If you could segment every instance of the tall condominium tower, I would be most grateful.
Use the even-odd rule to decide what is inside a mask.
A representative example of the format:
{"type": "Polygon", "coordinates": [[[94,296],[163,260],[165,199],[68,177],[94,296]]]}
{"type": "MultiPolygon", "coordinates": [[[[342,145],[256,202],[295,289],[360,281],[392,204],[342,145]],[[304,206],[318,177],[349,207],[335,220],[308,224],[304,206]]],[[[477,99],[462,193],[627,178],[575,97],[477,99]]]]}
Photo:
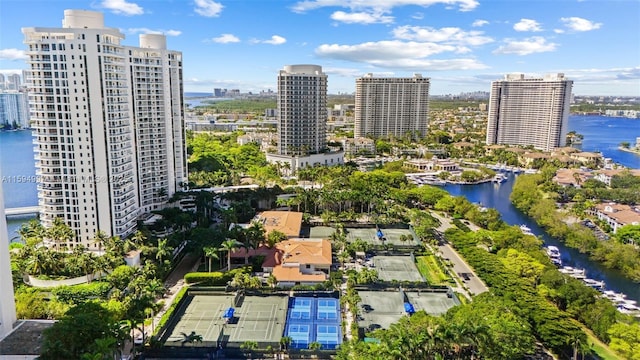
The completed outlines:
{"type": "Polygon", "coordinates": [[[83,244],[93,249],[92,240],[98,230],[110,236],[126,236],[135,231],[138,215],[161,207],[187,178],[184,133],[182,83],[182,53],[167,49],[164,35],[140,35],[140,47],[123,46],[124,35],[117,29],[104,27],[103,13],[79,10],[65,10],[61,28],[23,28],[29,67],[26,82],[28,86],[32,125],[35,129],[36,159],[42,225],[48,226],[59,216],[74,230],[76,237],[66,245],[83,244]]]}
{"type": "Polygon", "coordinates": [[[28,97],[27,93],[12,90],[10,91],[6,91],[0,90],[0,127],[6,126],[28,128],[29,126],[29,116],[28,97]]]}
{"type": "Polygon", "coordinates": [[[504,79],[492,82],[488,114],[487,135],[486,140],[487,144],[522,145],[526,146],[531,145],[539,150],[549,151],[557,147],[565,146],[566,140],[567,126],[573,81],[564,78],[564,73],[546,75],[542,78],[525,78],[523,74],[514,74],[506,75],[504,79]]]}
{"type": "Polygon", "coordinates": [[[422,137],[427,134],[429,118],[429,99],[430,79],[417,74],[410,78],[376,78],[370,73],[356,80],[355,125],[354,135],[356,138],[369,136],[378,137],[401,137],[409,135],[413,138],[422,137]]]}
{"type": "Polygon", "coordinates": [[[6,223],[3,193],[2,185],[0,188],[0,275],[0,339],[4,338],[13,328],[13,325],[16,320],[16,312],[14,298],[13,282],[10,257],[9,252],[9,240],[7,227],[6,223]]]}
{"type": "Polygon", "coordinates": [[[278,93],[277,97],[278,119],[278,137],[279,155],[306,155],[322,152],[326,147],[327,93],[327,75],[322,72],[321,66],[313,65],[287,65],[278,74],[278,93]]]}

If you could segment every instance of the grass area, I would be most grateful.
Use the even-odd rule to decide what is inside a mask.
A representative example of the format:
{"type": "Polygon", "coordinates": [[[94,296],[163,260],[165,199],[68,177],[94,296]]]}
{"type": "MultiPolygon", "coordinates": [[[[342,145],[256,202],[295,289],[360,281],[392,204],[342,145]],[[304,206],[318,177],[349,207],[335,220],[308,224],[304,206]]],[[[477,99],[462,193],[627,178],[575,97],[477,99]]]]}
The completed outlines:
{"type": "Polygon", "coordinates": [[[424,256],[420,256],[416,257],[416,265],[419,271],[429,284],[434,285],[444,285],[449,281],[449,276],[445,273],[434,255],[428,255],[424,256]]]}
{"type": "Polygon", "coordinates": [[[600,359],[605,360],[622,360],[623,358],[614,353],[606,344],[601,341],[594,335],[592,331],[587,328],[583,326],[583,329],[587,335],[588,341],[591,348],[597,355],[600,359]]]}

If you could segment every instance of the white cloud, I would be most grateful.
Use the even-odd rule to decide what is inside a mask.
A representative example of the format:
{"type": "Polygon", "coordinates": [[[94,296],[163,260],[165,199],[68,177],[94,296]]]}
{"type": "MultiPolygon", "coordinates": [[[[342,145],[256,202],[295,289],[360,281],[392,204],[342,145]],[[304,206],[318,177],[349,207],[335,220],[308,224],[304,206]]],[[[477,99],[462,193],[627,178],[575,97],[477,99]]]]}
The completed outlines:
{"type": "Polygon", "coordinates": [[[240,42],[239,38],[232,34],[222,34],[218,37],[216,37],[212,39],[213,42],[226,44],[227,43],[235,43],[240,42]]]}
{"type": "Polygon", "coordinates": [[[568,29],[577,32],[582,32],[594,30],[599,29],[602,25],[602,23],[596,23],[589,20],[577,17],[569,17],[567,18],[562,18],[560,19],[568,29]]]}
{"type": "Polygon", "coordinates": [[[451,70],[482,69],[487,67],[483,64],[473,59],[456,59],[432,60],[427,57],[447,52],[455,52],[459,48],[455,46],[442,44],[419,42],[407,42],[394,40],[390,41],[370,42],[353,45],[324,44],[316,48],[316,54],[322,57],[364,63],[383,68],[395,68],[409,70],[451,70]]]}
{"type": "Polygon", "coordinates": [[[474,27],[481,27],[489,24],[489,21],[480,19],[476,20],[472,23],[473,28],[474,27]]]}
{"type": "Polygon", "coordinates": [[[286,39],[285,38],[278,35],[274,35],[270,38],[272,39],[262,41],[262,43],[270,44],[275,45],[280,45],[286,43],[286,39]]]}
{"type": "Polygon", "coordinates": [[[476,46],[486,44],[494,41],[492,38],[485,36],[482,31],[471,31],[467,32],[457,27],[446,27],[438,29],[434,29],[429,27],[409,26],[401,26],[394,29],[392,32],[395,38],[406,40],[410,40],[424,42],[441,42],[450,44],[454,44],[476,46]]]}
{"type": "Polygon", "coordinates": [[[26,55],[24,50],[21,50],[13,48],[9,48],[7,49],[0,49],[0,60],[9,60],[13,61],[18,60],[24,60],[28,59],[28,56],[26,55]]]}
{"type": "Polygon", "coordinates": [[[178,30],[171,30],[173,29],[167,30],[159,29],[155,30],[147,28],[130,28],[126,30],[126,33],[133,34],[140,34],[138,33],[147,34],[163,34],[167,36],[177,36],[181,35],[182,32],[178,30]]]}
{"type": "Polygon", "coordinates": [[[411,16],[414,19],[418,20],[422,20],[424,18],[424,14],[420,12],[418,12],[411,16]]]}
{"type": "Polygon", "coordinates": [[[557,34],[562,34],[566,32],[562,29],[554,29],[553,31],[557,34]]]}
{"type": "Polygon", "coordinates": [[[452,5],[457,5],[460,11],[470,11],[476,8],[480,3],[476,0],[305,0],[297,3],[291,8],[295,12],[304,12],[325,7],[337,7],[348,8],[353,10],[372,9],[385,12],[388,12],[395,7],[406,6],[412,5],[426,7],[437,4],[452,5]]]}
{"type": "Polygon", "coordinates": [[[520,41],[511,39],[505,39],[505,45],[501,46],[492,53],[497,54],[506,54],[527,55],[535,53],[547,52],[554,51],[558,45],[554,43],[547,43],[546,39],[542,37],[531,37],[520,41]]]}
{"type": "Polygon", "coordinates": [[[341,22],[346,23],[372,24],[377,23],[393,23],[394,18],[390,16],[386,16],[382,13],[356,12],[348,13],[341,11],[336,11],[331,15],[331,19],[341,22]]]}
{"type": "Polygon", "coordinates": [[[223,5],[214,1],[210,0],[195,0],[195,7],[194,11],[198,14],[205,17],[218,17],[223,8],[223,5]]]}
{"type": "Polygon", "coordinates": [[[540,25],[537,21],[530,19],[526,19],[522,18],[518,23],[514,24],[513,29],[520,32],[527,32],[525,31],[537,32],[542,31],[542,29],[540,25]]]}
{"type": "Polygon", "coordinates": [[[107,9],[116,14],[129,15],[140,15],[144,13],[144,9],[140,6],[135,3],[129,2],[125,0],[103,0],[100,5],[100,7],[107,9]]]}

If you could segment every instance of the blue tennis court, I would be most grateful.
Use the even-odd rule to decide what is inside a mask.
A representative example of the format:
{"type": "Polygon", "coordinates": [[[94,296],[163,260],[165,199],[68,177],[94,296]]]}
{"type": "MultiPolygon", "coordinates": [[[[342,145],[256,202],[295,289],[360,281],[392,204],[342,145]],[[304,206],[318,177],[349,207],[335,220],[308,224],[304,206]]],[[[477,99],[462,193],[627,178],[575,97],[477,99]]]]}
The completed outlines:
{"type": "Polygon", "coordinates": [[[317,320],[336,320],[338,317],[338,299],[318,299],[317,304],[317,320]]]}
{"type": "Polygon", "coordinates": [[[323,349],[334,349],[340,342],[340,335],[339,326],[335,325],[316,325],[316,341],[321,344],[323,349]]]}
{"type": "Polygon", "coordinates": [[[291,337],[292,341],[291,347],[297,349],[308,349],[310,342],[317,342],[321,344],[323,349],[336,349],[342,340],[340,324],[340,309],[339,300],[332,298],[292,297],[289,302],[289,306],[285,336],[291,337]]]}

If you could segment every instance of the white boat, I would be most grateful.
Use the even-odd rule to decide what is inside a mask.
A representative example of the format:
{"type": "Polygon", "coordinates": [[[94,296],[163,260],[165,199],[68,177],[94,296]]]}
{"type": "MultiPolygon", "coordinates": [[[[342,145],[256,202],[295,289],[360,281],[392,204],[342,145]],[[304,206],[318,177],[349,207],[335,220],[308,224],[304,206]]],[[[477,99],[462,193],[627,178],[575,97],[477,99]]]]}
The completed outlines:
{"type": "Polygon", "coordinates": [[[575,268],[568,266],[563,266],[559,271],[572,277],[578,279],[582,279],[586,278],[586,273],[585,269],[581,269],[575,268]]]}
{"type": "Polygon", "coordinates": [[[586,279],[582,279],[582,280],[586,285],[598,290],[604,290],[605,286],[605,285],[604,281],[598,281],[593,279],[585,278],[586,279]]]}
{"type": "Polygon", "coordinates": [[[520,225],[520,230],[521,230],[523,234],[527,235],[531,235],[535,236],[536,235],[532,233],[531,229],[524,224],[520,225]]]}
{"type": "Polygon", "coordinates": [[[546,250],[549,257],[554,258],[560,258],[561,256],[561,255],[558,248],[556,246],[552,246],[550,245],[546,247],[546,250]]]}
{"type": "Polygon", "coordinates": [[[504,174],[500,173],[498,173],[493,177],[492,181],[495,183],[502,183],[506,181],[507,179],[507,178],[504,174]]]}

